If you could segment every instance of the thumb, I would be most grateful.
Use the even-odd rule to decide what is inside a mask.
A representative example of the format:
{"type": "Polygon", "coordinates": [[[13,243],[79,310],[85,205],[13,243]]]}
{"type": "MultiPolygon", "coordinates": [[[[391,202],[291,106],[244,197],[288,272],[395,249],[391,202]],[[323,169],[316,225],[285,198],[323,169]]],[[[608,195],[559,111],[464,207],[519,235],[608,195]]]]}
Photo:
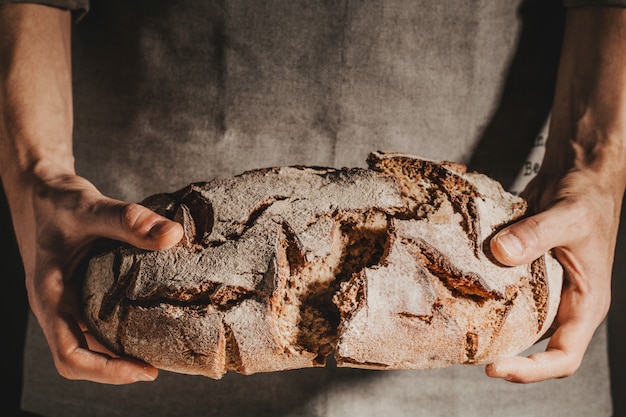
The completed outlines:
{"type": "Polygon", "coordinates": [[[565,244],[568,239],[568,234],[575,230],[575,225],[569,225],[571,217],[567,215],[565,209],[555,206],[547,210],[535,215],[521,220],[507,227],[496,234],[490,241],[490,249],[495,258],[504,265],[513,266],[529,263],[538,258],[551,249],[565,244]]]}
{"type": "Polygon", "coordinates": [[[142,249],[153,250],[166,249],[173,246],[180,241],[183,235],[183,230],[181,225],[158,214],[139,204],[129,203],[111,199],[103,199],[96,203],[95,207],[90,211],[89,228],[91,233],[98,236],[102,236],[125,242],[142,249]]]}

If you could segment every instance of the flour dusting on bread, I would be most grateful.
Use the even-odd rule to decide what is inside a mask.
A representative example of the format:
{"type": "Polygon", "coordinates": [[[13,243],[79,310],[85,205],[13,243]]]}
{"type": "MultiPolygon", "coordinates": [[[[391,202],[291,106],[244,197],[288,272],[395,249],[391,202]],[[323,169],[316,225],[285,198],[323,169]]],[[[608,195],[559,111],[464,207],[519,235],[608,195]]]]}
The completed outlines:
{"type": "Polygon", "coordinates": [[[498,183],[480,174],[467,172],[462,164],[427,160],[409,155],[375,152],[368,159],[369,168],[278,167],[247,172],[235,177],[190,185],[176,193],[154,195],[143,202],[146,206],[182,224],[186,235],[174,249],[152,252],[109,242],[91,256],[83,287],[84,312],[91,329],[105,345],[118,354],[136,357],[164,370],[221,378],[228,370],[246,374],[325,365],[327,356],[334,354],[339,366],[379,369],[418,369],[490,362],[500,357],[514,355],[533,344],[549,327],[558,307],[562,277],[561,265],[548,253],[527,266],[507,267],[498,264],[487,251],[489,238],[504,226],[523,216],[527,207],[522,199],[505,192],[498,183]]]}

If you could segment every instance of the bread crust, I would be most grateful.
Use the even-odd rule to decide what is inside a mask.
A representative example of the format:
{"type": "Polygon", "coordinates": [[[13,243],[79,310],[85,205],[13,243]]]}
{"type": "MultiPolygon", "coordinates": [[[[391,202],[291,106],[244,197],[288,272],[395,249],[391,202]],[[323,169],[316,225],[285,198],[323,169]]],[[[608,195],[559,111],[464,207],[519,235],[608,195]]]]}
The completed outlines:
{"type": "Polygon", "coordinates": [[[91,330],[112,352],[138,358],[164,370],[220,378],[229,370],[246,374],[325,365],[326,357],[334,352],[338,365],[380,369],[419,369],[461,364],[489,363],[499,357],[517,354],[534,343],[550,326],[558,307],[563,269],[549,253],[528,265],[508,268],[498,264],[488,252],[488,240],[498,230],[523,216],[527,207],[522,199],[507,193],[495,181],[455,163],[431,161],[409,155],[375,152],[368,159],[369,168],[278,167],[247,172],[235,177],[190,185],[174,193],[155,195],[142,204],[184,225],[184,238],[173,249],[151,252],[107,241],[90,256],[83,286],[84,315],[91,330]]]}

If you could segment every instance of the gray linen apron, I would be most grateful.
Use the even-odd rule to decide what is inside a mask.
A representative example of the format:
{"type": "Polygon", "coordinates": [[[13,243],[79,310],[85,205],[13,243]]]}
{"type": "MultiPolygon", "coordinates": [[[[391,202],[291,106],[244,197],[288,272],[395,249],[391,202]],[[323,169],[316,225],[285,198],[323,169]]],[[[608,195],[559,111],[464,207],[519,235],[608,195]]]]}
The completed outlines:
{"type": "MultiPolygon", "coordinates": [[[[562,11],[558,1],[428,0],[355,1],[287,0],[139,1],[93,1],[92,10],[74,29],[75,106],[76,110],[75,149],[77,170],[109,196],[135,202],[152,193],[176,190],[188,183],[237,174],[245,170],[278,165],[364,166],[368,151],[380,149],[464,162],[496,177],[510,188],[521,188],[535,167],[525,159],[531,150],[540,147],[549,110],[562,28],[562,11]]],[[[482,367],[458,366],[440,370],[416,371],[366,371],[329,367],[245,376],[230,373],[220,381],[162,372],[156,382],[117,387],[62,379],[56,373],[40,330],[31,318],[28,334],[23,402],[25,409],[48,416],[423,416],[610,416],[611,410],[605,327],[597,332],[580,371],[571,378],[523,386],[486,378],[482,367]]]]}

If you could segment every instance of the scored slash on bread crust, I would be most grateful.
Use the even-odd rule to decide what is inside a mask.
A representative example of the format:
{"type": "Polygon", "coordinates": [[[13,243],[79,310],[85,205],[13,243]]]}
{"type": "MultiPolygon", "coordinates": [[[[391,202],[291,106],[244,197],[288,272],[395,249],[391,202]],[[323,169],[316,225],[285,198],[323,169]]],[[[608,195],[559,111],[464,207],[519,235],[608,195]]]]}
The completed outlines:
{"type": "Polygon", "coordinates": [[[525,214],[525,201],[503,191],[498,183],[478,173],[467,173],[462,164],[431,161],[407,155],[375,152],[368,157],[369,169],[354,168],[280,167],[247,172],[235,177],[191,185],[175,193],[154,195],[142,204],[184,225],[184,238],[173,249],[151,252],[109,242],[91,255],[83,287],[84,312],[90,328],[103,343],[117,354],[136,357],[162,369],[219,378],[230,370],[246,374],[325,365],[326,357],[334,352],[338,365],[379,369],[417,369],[490,362],[499,357],[517,354],[534,343],[551,326],[559,301],[563,269],[549,253],[528,265],[508,268],[498,264],[486,250],[490,236],[525,214]]]}

